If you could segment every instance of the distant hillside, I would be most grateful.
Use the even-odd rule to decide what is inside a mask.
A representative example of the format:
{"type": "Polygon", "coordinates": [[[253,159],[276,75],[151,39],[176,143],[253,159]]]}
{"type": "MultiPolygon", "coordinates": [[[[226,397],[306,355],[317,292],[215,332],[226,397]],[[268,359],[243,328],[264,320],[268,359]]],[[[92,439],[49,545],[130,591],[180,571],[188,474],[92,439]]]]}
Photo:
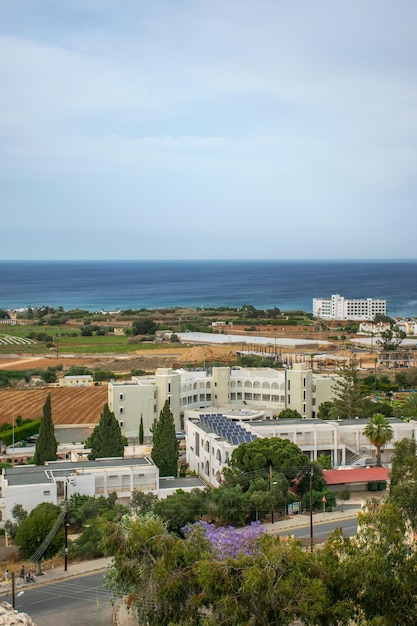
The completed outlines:
{"type": "Polygon", "coordinates": [[[49,392],[51,394],[52,414],[53,423],[58,425],[69,424],[93,424],[98,423],[102,409],[107,400],[107,385],[100,386],[77,388],[46,388],[23,390],[8,389],[0,390],[0,427],[4,423],[12,424],[13,417],[20,416],[24,419],[41,417],[44,403],[49,392]]]}

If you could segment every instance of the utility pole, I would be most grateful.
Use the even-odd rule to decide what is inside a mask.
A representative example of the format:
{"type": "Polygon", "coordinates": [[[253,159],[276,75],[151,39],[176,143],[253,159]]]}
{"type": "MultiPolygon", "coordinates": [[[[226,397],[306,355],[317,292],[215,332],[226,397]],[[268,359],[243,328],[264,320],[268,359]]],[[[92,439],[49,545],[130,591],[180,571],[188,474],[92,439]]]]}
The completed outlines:
{"type": "Polygon", "coordinates": [[[314,548],[313,539],[313,506],[312,489],[313,469],[311,466],[310,471],[310,477],[309,475],[310,481],[309,480],[310,495],[309,493],[310,501],[309,503],[310,507],[310,550],[312,554],[314,548]]]}
{"type": "Polygon", "coordinates": [[[64,571],[67,571],[68,565],[68,528],[69,524],[68,519],[68,479],[66,479],[65,484],[65,516],[64,520],[65,526],[65,540],[64,563],[64,571]]]}

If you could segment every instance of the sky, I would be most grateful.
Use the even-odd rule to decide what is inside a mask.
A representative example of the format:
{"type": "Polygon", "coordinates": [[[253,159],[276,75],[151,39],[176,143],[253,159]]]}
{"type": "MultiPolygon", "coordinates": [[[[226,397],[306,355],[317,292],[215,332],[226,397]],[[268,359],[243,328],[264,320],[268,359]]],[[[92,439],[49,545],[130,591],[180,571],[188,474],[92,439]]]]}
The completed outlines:
{"type": "Polygon", "coordinates": [[[417,3],[413,0],[352,0],[348,2],[322,0],[3,0],[0,4],[0,259],[348,259],[416,258],[417,123],[417,3]]]}

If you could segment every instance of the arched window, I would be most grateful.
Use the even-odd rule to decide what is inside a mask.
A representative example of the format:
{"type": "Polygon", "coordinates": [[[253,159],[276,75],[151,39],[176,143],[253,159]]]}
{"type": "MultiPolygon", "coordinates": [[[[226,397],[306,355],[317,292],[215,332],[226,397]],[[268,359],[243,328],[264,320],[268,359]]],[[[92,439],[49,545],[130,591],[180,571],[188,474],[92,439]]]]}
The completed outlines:
{"type": "Polygon", "coordinates": [[[222,462],[222,458],[221,451],[219,450],[217,450],[216,457],[217,461],[220,463],[222,462]]]}

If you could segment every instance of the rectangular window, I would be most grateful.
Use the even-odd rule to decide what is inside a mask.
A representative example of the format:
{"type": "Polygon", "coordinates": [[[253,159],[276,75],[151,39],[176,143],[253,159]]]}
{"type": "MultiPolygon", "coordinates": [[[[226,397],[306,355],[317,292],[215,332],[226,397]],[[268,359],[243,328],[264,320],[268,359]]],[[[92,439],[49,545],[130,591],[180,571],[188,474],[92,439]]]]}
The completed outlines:
{"type": "Polygon", "coordinates": [[[122,400],[120,401],[124,400],[124,395],[125,394],[121,393],[119,395],[119,400],[122,400]]]}
{"type": "Polygon", "coordinates": [[[122,428],[124,427],[124,422],[123,421],[119,421],[119,425],[121,429],[122,428]]]}
{"type": "Polygon", "coordinates": [[[43,493],[44,496],[48,496],[50,495],[50,491],[48,490],[44,490],[43,493]]]}
{"type": "Polygon", "coordinates": [[[119,414],[123,414],[124,412],[124,407],[119,407],[119,414]]]}
{"type": "Polygon", "coordinates": [[[289,392],[291,388],[291,382],[289,379],[287,382],[287,388],[289,392]]]}
{"type": "Polygon", "coordinates": [[[287,404],[290,405],[291,403],[291,398],[290,394],[288,394],[287,399],[287,404]]]}
{"type": "Polygon", "coordinates": [[[171,384],[169,381],[168,386],[168,393],[171,393],[171,384]]]}

